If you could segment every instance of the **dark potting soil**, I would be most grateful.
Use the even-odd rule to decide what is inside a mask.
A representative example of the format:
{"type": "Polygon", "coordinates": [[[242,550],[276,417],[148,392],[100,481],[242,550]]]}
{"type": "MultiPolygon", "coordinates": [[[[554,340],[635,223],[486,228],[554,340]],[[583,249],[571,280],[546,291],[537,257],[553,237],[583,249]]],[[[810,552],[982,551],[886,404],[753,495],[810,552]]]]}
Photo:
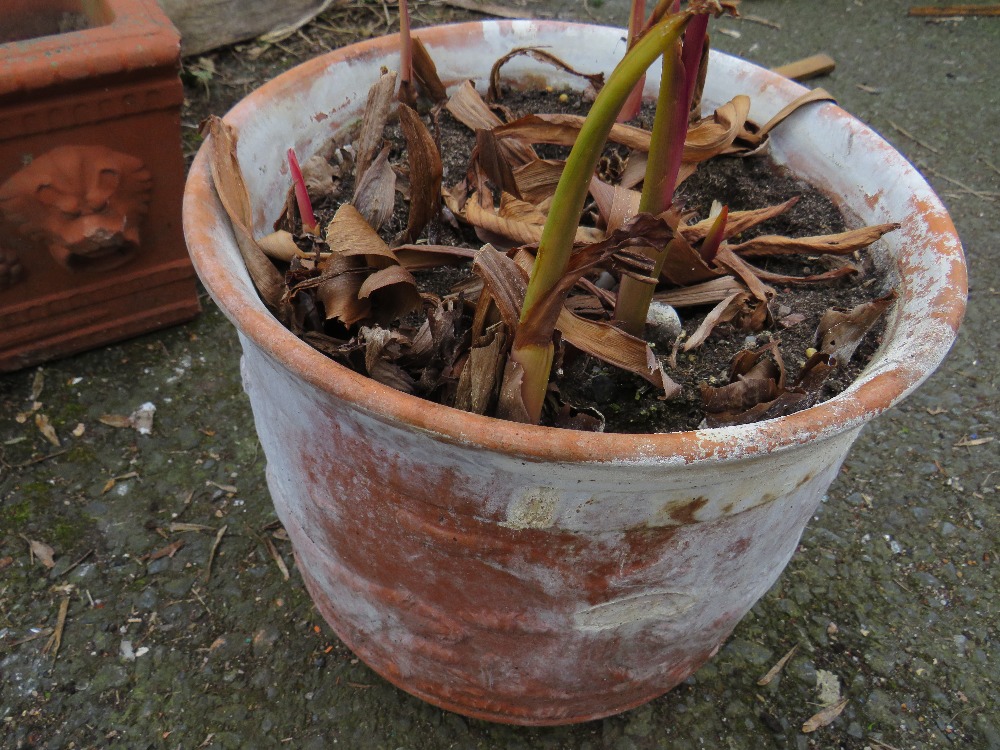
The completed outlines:
{"type": "MultiPolygon", "coordinates": [[[[606,432],[649,433],[688,430],[703,426],[705,414],[699,384],[720,386],[727,383],[730,361],[741,351],[776,342],[791,380],[808,358],[807,350],[816,345],[816,330],[821,316],[832,307],[848,309],[885,293],[888,281],[877,274],[866,250],[849,258],[861,273],[822,283],[775,286],[777,295],[770,305],[775,322],[772,328],[755,333],[740,331],[728,324],[718,325],[706,342],[691,352],[678,351],[674,340],[649,340],[656,355],[669,358],[668,375],[683,388],[680,395],[664,401],[662,392],[641,378],[567,347],[558,352],[553,382],[561,400],[578,409],[595,410],[604,417],[606,432]]],[[[838,207],[821,192],[783,170],[764,154],[747,157],[718,157],[704,163],[678,189],[677,198],[695,222],[708,216],[714,200],[734,211],[774,206],[796,196],[799,201],[789,211],[742,234],[740,242],[765,233],[801,237],[840,232],[850,227],[838,207]]],[[[474,141],[472,134],[443,110],[427,122],[440,145],[444,186],[454,185],[464,177],[474,141]]],[[[837,395],[855,379],[879,346],[884,323],[880,321],[865,337],[849,363],[840,363],[813,398],[799,405],[799,409],[837,395]]],[[[514,117],[526,112],[563,112],[585,115],[588,104],[577,92],[511,93],[501,101],[514,117]]],[[[477,248],[482,244],[472,227],[458,223],[444,213],[426,227],[421,239],[431,244],[449,244],[477,248]]],[[[829,270],[837,260],[815,256],[785,256],[755,261],[764,270],[803,277],[829,270]]],[[[471,273],[469,264],[415,274],[422,290],[443,296],[471,273]]],[[[345,175],[334,199],[317,199],[315,207],[321,226],[325,226],[341,202],[348,200],[353,190],[353,176],[345,175]]],[[[380,233],[388,241],[407,226],[407,201],[397,192],[393,216],[380,233]]],[[[691,336],[714,305],[678,309],[685,336],[691,336]]],[[[390,162],[406,165],[404,142],[395,124],[386,128],[386,139],[394,146],[390,162]]],[[[614,172],[627,159],[627,148],[608,146],[600,169],[614,172]]],[[[541,158],[566,158],[569,148],[539,145],[536,150],[541,158]]],[[[646,109],[637,123],[649,129],[652,113],[646,109]]],[[[416,329],[416,320],[403,321],[404,328],[416,329]]]]}

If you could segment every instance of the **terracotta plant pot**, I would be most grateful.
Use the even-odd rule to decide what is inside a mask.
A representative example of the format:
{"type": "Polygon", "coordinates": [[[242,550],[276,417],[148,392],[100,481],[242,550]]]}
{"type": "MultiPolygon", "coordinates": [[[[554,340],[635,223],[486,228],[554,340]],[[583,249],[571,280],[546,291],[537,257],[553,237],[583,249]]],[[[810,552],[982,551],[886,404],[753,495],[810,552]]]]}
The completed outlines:
{"type": "Polygon", "coordinates": [[[181,142],[180,108],[184,92],[179,77],[179,37],[154,0],[0,0],[0,209],[0,371],[12,370],[190,319],[199,311],[194,272],[184,247],[180,213],[185,171],[181,142]]]}
{"type": "MultiPolygon", "coordinates": [[[[867,222],[901,221],[904,226],[875,249],[880,264],[896,281],[899,295],[882,348],[855,385],[831,401],[788,417],[746,426],[654,435],[593,434],[516,424],[464,413],[396,392],[334,363],[291,335],[266,310],[256,295],[212,186],[205,146],[194,163],[185,198],[185,233],[197,270],[214,298],[236,326],[244,349],[243,376],[267,459],[268,486],[295,548],[301,573],[320,611],[345,643],[387,680],[435,704],[474,717],[521,724],[560,724],[598,718],[639,705],[674,687],[714,654],[740,619],[777,579],[862,425],[906,396],[940,363],[963,315],[966,285],[963,251],[948,216],[921,176],[876,134],[835,106],[826,104],[798,113],[774,134],[773,154],[867,222]]],[[[381,66],[397,65],[395,37],[355,45],[311,61],[265,85],[225,118],[240,131],[239,155],[256,207],[257,232],[265,233],[281,210],[289,182],[283,162],[286,146],[311,155],[339,127],[356,117],[381,66]]],[[[485,78],[493,61],[516,46],[543,45],[581,71],[609,70],[623,51],[620,30],[546,22],[487,22],[421,30],[445,82],[485,78]]],[[[761,122],[803,91],[799,86],[750,64],[715,53],[706,91],[707,108],[748,92],[761,122]]],[[[506,72],[528,86],[546,78],[559,86],[576,83],[521,57],[506,72]]]]}

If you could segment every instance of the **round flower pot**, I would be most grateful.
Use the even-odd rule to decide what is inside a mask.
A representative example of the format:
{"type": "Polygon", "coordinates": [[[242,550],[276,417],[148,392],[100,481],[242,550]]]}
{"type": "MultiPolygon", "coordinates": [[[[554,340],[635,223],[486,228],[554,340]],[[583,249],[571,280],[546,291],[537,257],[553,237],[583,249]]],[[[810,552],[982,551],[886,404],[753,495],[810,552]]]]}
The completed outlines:
{"type": "MultiPolygon", "coordinates": [[[[828,402],[783,418],[751,425],[666,434],[600,434],[522,425],[464,413],[398,392],[342,367],[300,341],[271,316],[256,295],[210,177],[206,143],[189,174],[184,210],[186,237],[197,270],[210,293],[238,329],[243,348],[243,376],[267,460],[268,487],[294,547],[299,568],[319,610],[344,642],[380,675],[418,697],[469,716],[519,724],[560,724],[595,719],[637,706],[673,688],[716,652],[741,618],[771,586],[794,552],[801,534],[863,425],[907,395],[940,363],[954,337],[965,307],[966,279],[962,248],[944,208],[919,174],[875,133],[834,105],[822,104],[797,113],[773,134],[772,154],[864,222],[902,222],[873,251],[899,292],[881,348],[855,384],[828,402]]],[[[265,235],[282,209],[289,182],[283,155],[289,146],[307,157],[359,113],[381,66],[397,66],[397,38],[391,37],[353,45],[308,62],[266,84],[225,117],[239,132],[239,157],[255,206],[256,231],[265,235]]],[[[581,71],[610,70],[624,50],[621,30],[561,23],[496,21],[420,30],[445,83],[485,79],[494,60],[516,46],[542,45],[581,71]]],[[[763,121],[802,92],[802,88],[759,67],[715,53],[705,92],[706,109],[744,92],[753,98],[755,120],[763,121]]],[[[562,73],[520,56],[504,72],[522,85],[578,85],[562,73]]],[[[655,69],[646,92],[656,91],[655,69]]]]}

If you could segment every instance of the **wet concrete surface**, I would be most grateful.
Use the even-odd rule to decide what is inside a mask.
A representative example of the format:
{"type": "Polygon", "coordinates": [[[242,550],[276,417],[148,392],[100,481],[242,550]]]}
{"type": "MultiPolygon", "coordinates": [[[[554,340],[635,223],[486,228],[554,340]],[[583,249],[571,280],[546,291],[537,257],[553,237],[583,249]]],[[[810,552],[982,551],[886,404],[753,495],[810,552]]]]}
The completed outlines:
{"type": "MultiPolygon", "coordinates": [[[[741,11],[757,20],[722,20],[713,43],[769,67],[824,51],[838,61],[835,73],[817,81],[908,156],[941,194],[961,233],[970,264],[970,306],[958,343],[938,373],[908,400],[866,429],[779,582],[742,622],[716,658],[679,688],[639,709],[603,721],[555,729],[512,728],[473,721],[433,708],[385,683],[351,655],[321,621],[306,594],[264,487],[264,464],[239,378],[239,351],[233,330],[207,297],[204,314],[194,323],[0,378],[0,748],[28,748],[520,748],[644,750],[648,748],[1000,748],[997,559],[1000,538],[997,421],[1000,159],[996,50],[1000,49],[1000,19],[974,18],[937,22],[907,17],[903,0],[746,0],[741,11]],[[810,734],[801,730],[832,689],[849,700],[840,718],[810,734]],[[116,425],[148,401],[157,407],[151,434],[116,425]],[[757,681],[794,646],[799,646],[779,676],[763,687],[757,681]],[[30,540],[53,548],[54,568],[29,555],[30,540]],[[60,440],[58,447],[45,440],[35,416],[45,414],[60,440]],[[65,612],[59,649],[49,641],[65,612]]],[[[207,111],[222,112],[249,88],[298,60],[293,41],[251,60],[251,46],[205,56],[215,73],[208,86],[190,74],[188,124],[207,111]]],[[[508,5],[552,16],[622,24],[625,2],[526,2],[508,5]]],[[[303,32],[313,39],[339,18],[330,12],[303,32]]],[[[437,5],[417,17],[468,18],[437,5]]]]}

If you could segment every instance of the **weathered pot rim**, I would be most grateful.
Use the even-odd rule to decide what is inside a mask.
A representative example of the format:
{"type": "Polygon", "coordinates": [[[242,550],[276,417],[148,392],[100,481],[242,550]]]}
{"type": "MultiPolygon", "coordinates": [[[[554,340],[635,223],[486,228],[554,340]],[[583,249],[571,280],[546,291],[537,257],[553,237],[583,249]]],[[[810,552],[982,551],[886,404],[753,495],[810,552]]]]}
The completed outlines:
{"type": "MultiPolygon", "coordinates": [[[[946,270],[936,278],[922,279],[919,291],[934,296],[922,325],[906,327],[905,366],[879,367],[885,345],[853,385],[835,398],[789,416],[748,425],[670,433],[642,434],[591,433],[514,423],[464,412],[396,391],[336,363],[291,334],[268,311],[256,296],[250,297],[234,281],[217,244],[219,232],[230,228],[212,187],[206,141],[196,156],[185,191],[184,225],[190,253],[202,282],[223,311],[244,335],[252,339],[270,355],[310,384],[380,419],[406,425],[444,440],[469,444],[535,461],[641,463],[687,463],[705,460],[737,460],[792,447],[858,427],[897,403],[932,373],[950,348],[964,313],[967,285],[964,255],[953,224],[937,196],[915,169],[878,135],[834,104],[823,104],[822,113],[850,128],[858,146],[867,146],[882,155],[890,151],[914,196],[911,202],[925,226],[923,235],[946,270]]],[[[397,48],[396,35],[361,42],[315,58],[273,79],[237,104],[224,119],[238,128],[272,97],[281,95],[296,76],[320,76],[335,64],[383,55],[397,48]]],[[[484,21],[421,29],[417,32],[432,48],[488,30],[493,35],[594,28],[589,25],[547,21],[484,21]]],[[[790,100],[806,90],[801,86],[750,63],[741,62],[756,76],[765,77],[767,86],[778,90],[790,100]]]]}

